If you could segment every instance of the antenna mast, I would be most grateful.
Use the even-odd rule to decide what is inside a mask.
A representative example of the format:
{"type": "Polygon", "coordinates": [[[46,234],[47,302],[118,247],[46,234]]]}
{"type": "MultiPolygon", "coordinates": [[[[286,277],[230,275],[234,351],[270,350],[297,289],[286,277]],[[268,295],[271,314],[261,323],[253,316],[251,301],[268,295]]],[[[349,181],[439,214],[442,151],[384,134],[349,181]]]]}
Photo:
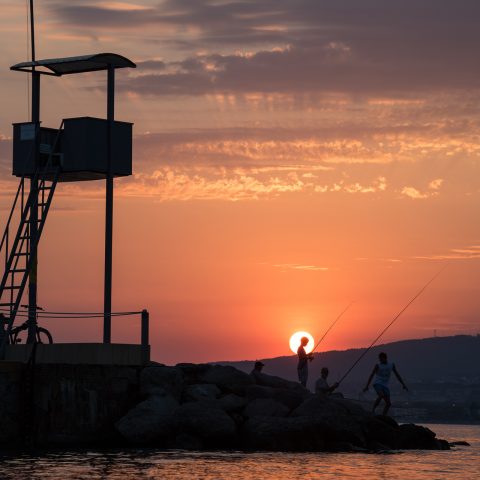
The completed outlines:
{"type": "MultiPolygon", "coordinates": [[[[33,260],[33,265],[29,277],[28,310],[28,330],[27,343],[35,343],[37,322],[36,316],[37,306],[37,278],[38,256],[37,242],[31,240],[31,257],[33,260]]],[[[35,126],[35,142],[37,146],[39,142],[40,114],[40,74],[35,71],[35,65],[32,65],[32,96],[31,121],[35,126]]],[[[30,239],[36,239],[38,232],[38,180],[32,177],[30,183],[30,193],[35,201],[32,207],[30,219],[30,239]]],[[[32,54],[32,62],[36,62],[35,44],[34,5],[34,0],[29,0],[30,6],[31,56],[32,54]]],[[[35,148],[34,159],[34,165],[37,166],[39,161],[38,148],[35,148]]]]}
{"type": "MultiPolygon", "coordinates": [[[[35,41],[34,20],[34,7],[33,0],[29,0],[30,6],[30,22],[31,42],[31,50],[32,62],[36,61],[35,54],[35,41]]],[[[33,65],[33,70],[35,70],[35,68],[33,65]]]]}

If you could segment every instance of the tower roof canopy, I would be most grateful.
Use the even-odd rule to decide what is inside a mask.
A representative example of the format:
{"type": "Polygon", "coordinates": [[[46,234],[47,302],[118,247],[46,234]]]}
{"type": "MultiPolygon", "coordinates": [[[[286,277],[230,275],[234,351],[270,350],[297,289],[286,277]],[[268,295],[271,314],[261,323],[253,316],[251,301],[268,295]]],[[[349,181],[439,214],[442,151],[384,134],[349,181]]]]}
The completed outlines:
{"type": "Polygon", "coordinates": [[[43,74],[59,76],[70,74],[74,74],[94,71],[107,70],[111,67],[115,68],[135,68],[137,65],[125,57],[114,53],[100,53],[96,54],[87,55],[63,58],[47,59],[20,63],[10,67],[11,70],[20,71],[31,72],[35,69],[36,72],[43,74]]]}

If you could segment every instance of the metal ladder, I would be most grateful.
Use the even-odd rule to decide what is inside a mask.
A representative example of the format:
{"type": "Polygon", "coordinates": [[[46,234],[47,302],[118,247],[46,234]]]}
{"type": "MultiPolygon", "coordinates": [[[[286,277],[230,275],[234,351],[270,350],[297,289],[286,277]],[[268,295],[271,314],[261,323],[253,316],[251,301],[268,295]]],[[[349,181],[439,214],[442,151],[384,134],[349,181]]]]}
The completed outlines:
{"type": "Polygon", "coordinates": [[[0,358],[2,358],[7,341],[21,302],[28,278],[36,261],[31,254],[32,250],[36,251],[40,240],[51,204],[61,169],[60,165],[52,166],[52,158],[61,130],[61,126],[45,165],[38,166],[32,178],[32,184],[39,186],[36,190],[30,191],[25,202],[25,182],[28,178],[24,174],[21,178],[0,245],[0,252],[5,248],[5,259],[4,272],[0,284],[0,314],[3,314],[3,323],[1,327],[0,358]],[[17,211],[20,210],[20,216],[15,237],[10,246],[10,230],[14,229],[13,220],[17,211]],[[36,222],[37,230],[36,234],[31,235],[31,226],[36,222]]]}

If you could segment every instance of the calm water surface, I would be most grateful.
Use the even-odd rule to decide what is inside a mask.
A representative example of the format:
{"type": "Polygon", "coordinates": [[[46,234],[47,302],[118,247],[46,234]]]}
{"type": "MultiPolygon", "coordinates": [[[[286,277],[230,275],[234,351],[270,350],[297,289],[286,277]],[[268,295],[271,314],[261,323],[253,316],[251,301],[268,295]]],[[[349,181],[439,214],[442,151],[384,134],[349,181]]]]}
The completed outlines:
{"type": "Polygon", "coordinates": [[[151,449],[136,449],[117,451],[85,451],[51,452],[33,455],[7,455],[0,458],[0,479],[206,479],[271,479],[356,478],[393,480],[442,479],[465,480],[480,479],[480,426],[428,425],[440,437],[450,441],[465,440],[471,443],[472,447],[457,447],[452,451],[438,451],[432,452],[418,451],[387,454],[288,454],[282,453],[200,452],[162,451],[151,449]]]}

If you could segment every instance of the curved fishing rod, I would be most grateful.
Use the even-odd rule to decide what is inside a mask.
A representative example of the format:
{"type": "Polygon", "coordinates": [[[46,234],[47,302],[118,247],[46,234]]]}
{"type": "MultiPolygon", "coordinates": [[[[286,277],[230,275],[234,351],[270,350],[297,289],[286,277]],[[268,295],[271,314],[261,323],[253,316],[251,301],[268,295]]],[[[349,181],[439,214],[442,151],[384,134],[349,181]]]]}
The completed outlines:
{"type": "Polygon", "coordinates": [[[360,361],[377,342],[384,334],[407,309],[425,290],[445,269],[447,267],[445,266],[435,274],[420,290],[403,308],[394,318],[382,331],[373,341],[370,345],[359,357],[354,363],[341,378],[338,382],[338,384],[342,383],[343,381],[360,361]]]}
{"type": "Polygon", "coordinates": [[[338,321],[351,306],[351,305],[356,302],[352,301],[348,305],[336,318],[332,324],[329,327],[324,334],[317,343],[313,349],[310,353],[313,354],[325,337],[338,321]]]}

